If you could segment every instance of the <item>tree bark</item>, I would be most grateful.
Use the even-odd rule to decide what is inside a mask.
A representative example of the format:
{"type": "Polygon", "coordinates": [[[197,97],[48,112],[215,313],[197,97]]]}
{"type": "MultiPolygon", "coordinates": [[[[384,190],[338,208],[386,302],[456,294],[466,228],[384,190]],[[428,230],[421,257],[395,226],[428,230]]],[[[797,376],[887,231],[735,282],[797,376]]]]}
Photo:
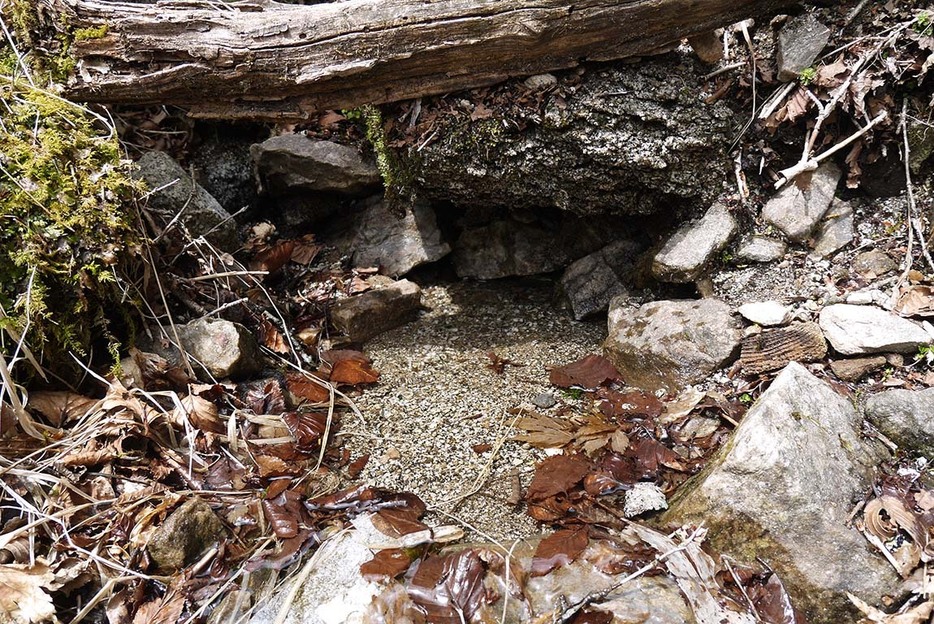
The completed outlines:
{"type": "Polygon", "coordinates": [[[308,6],[285,5],[268,0],[245,0],[224,5],[220,0],[166,1],[151,5],[103,0],[35,0],[38,13],[55,18],[46,23],[68,24],[75,39],[71,51],[78,63],[67,93],[74,100],[114,104],[173,104],[188,107],[193,115],[212,118],[302,119],[317,111],[401,100],[492,84],[513,76],[534,74],[574,66],[583,61],[601,61],[651,53],[692,34],[702,33],[760,12],[794,4],[793,0],[543,0],[351,0],[308,6]]]}

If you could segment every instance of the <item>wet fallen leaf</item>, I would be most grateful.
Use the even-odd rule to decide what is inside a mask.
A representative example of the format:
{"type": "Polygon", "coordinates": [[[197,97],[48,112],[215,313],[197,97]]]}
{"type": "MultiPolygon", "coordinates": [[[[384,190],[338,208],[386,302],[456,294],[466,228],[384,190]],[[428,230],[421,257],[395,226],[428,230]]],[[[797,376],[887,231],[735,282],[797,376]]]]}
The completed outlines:
{"type": "Polygon", "coordinates": [[[481,557],[481,549],[470,549],[446,556],[429,556],[420,563],[408,588],[409,595],[425,614],[428,621],[434,624],[460,624],[471,621],[481,606],[494,602],[497,597],[495,593],[487,589],[483,583],[487,569],[481,557]]]}
{"type": "Polygon", "coordinates": [[[296,448],[301,451],[310,451],[315,449],[320,443],[328,422],[328,413],[290,411],[282,413],[282,419],[296,442],[296,448]]]}
{"type": "Polygon", "coordinates": [[[611,362],[602,356],[591,354],[573,363],[552,369],[549,374],[550,383],[556,386],[564,388],[580,387],[588,389],[594,389],[608,382],[623,381],[618,372],[611,362]]]}
{"type": "Polygon", "coordinates": [[[602,388],[596,393],[599,400],[598,405],[600,412],[609,417],[623,419],[635,418],[639,417],[653,419],[661,415],[664,405],[653,394],[636,390],[622,393],[602,388]]]}
{"type": "Polygon", "coordinates": [[[377,552],[371,560],[362,564],[360,568],[361,574],[368,580],[377,582],[397,577],[407,571],[413,560],[406,551],[402,549],[385,549],[377,552]]]}
{"type": "Polygon", "coordinates": [[[370,454],[364,454],[348,464],[347,468],[348,474],[351,478],[355,478],[360,475],[366,466],[370,458],[370,454]]]}
{"type": "Polygon", "coordinates": [[[558,455],[545,459],[537,465],[532,481],[529,486],[526,496],[529,501],[540,501],[571,490],[580,483],[592,468],[591,462],[582,456],[576,455],[558,455]]]}
{"type": "Polygon", "coordinates": [[[331,394],[326,382],[301,373],[287,373],[285,377],[287,389],[295,398],[315,403],[322,403],[329,402],[331,394]]]}
{"type": "Polygon", "coordinates": [[[851,593],[847,592],[847,598],[867,617],[861,622],[881,624],[926,624],[934,610],[934,601],[929,600],[913,607],[904,613],[888,614],[870,605],[851,593]]]}
{"type": "Polygon", "coordinates": [[[288,354],[290,349],[283,335],[275,325],[267,319],[263,318],[260,322],[259,327],[259,339],[261,344],[275,353],[282,354],[288,354]]]}
{"type": "Polygon", "coordinates": [[[582,553],[589,543],[589,530],[586,524],[578,527],[559,530],[541,540],[538,545],[534,554],[531,565],[531,576],[544,576],[559,567],[567,565],[572,562],[582,553]]]}

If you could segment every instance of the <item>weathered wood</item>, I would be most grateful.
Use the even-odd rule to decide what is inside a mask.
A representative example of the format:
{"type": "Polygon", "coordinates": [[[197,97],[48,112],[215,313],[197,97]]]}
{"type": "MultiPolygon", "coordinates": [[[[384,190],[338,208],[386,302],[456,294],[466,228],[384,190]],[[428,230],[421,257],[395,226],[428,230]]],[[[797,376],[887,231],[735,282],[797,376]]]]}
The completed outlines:
{"type": "Polygon", "coordinates": [[[741,347],[741,363],[744,374],[757,374],[780,369],[792,361],[801,362],[813,362],[821,359],[827,354],[827,345],[820,327],[814,322],[801,322],[785,327],[765,330],[760,333],[744,338],[741,347]]]}
{"type": "Polygon", "coordinates": [[[229,4],[170,0],[151,5],[101,0],[36,0],[38,10],[83,33],[71,48],[78,64],[67,94],[73,99],[93,102],[139,104],[168,103],[189,107],[194,115],[222,118],[303,118],[316,111],[400,100],[496,83],[506,78],[572,67],[583,61],[602,61],[649,53],[677,41],[762,12],[793,4],[793,0],[542,0],[351,0],[308,6],[283,5],[269,0],[246,0],[229,4]]]}

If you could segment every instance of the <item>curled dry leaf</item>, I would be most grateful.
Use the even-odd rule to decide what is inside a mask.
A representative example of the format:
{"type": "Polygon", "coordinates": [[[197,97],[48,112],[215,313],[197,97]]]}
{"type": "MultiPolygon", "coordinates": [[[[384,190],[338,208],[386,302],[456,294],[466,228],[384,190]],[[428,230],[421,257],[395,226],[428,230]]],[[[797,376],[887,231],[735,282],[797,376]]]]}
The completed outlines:
{"type": "Polygon", "coordinates": [[[591,354],[573,363],[552,369],[549,374],[550,383],[556,386],[564,388],[580,387],[588,389],[593,389],[608,383],[623,381],[616,369],[610,361],[602,356],[591,354]]]}
{"type": "Polygon", "coordinates": [[[76,393],[65,391],[41,391],[30,394],[26,406],[29,409],[45,417],[51,425],[58,427],[67,422],[78,420],[94,407],[99,401],[76,393]]]}
{"type": "Polygon", "coordinates": [[[371,360],[361,352],[350,350],[331,350],[321,354],[322,362],[328,366],[327,378],[333,383],[351,385],[374,383],[379,380],[379,374],[372,366],[371,360]]]}
{"type": "Polygon", "coordinates": [[[196,428],[200,430],[215,433],[222,433],[226,432],[226,427],[221,421],[218,415],[218,410],[215,404],[197,395],[188,395],[180,400],[181,405],[176,407],[172,415],[172,422],[182,427],[186,419],[196,428]]]}
{"type": "Polygon", "coordinates": [[[53,586],[55,579],[54,574],[44,562],[38,561],[33,565],[14,564],[0,565],[0,621],[21,624],[30,624],[51,621],[56,615],[52,600],[47,591],[53,586]]]}

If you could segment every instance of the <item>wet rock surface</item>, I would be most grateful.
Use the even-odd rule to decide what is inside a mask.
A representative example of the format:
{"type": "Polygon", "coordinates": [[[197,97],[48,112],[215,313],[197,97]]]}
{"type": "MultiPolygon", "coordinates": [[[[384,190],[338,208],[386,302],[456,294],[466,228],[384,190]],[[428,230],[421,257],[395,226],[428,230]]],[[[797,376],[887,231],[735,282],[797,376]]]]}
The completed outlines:
{"type": "Polygon", "coordinates": [[[702,381],[714,371],[729,363],[737,354],[741,337],[741,323],[733,316],[730,306],[714,299],[652,302],[635,309],[626,306],[626,301],[616,299],[611,303],[608,325],[608,336],[603,350],[620,372],[628,385],[653,390],[661,388],[676,392],[685,385],[702,381]]]}
{"type": "Polygon", "coordinates": [[[839,395],[797,363],[788,365],[748,412],[730,442],[702,473],[674,498],[663,520],[676,523],[704,521],[713,544],[744,559],[764,556],[781,576],[809,618],[814,624],[829,624],[855,620],[858,614],[843,592],[850,591],[876,603],[896,585],[896,575],[886,562],[870,552],[863,537],[847,523],[853,504],[870,487],[879,453],[861,439],[859,414],[846,398],[839,395]]]}

